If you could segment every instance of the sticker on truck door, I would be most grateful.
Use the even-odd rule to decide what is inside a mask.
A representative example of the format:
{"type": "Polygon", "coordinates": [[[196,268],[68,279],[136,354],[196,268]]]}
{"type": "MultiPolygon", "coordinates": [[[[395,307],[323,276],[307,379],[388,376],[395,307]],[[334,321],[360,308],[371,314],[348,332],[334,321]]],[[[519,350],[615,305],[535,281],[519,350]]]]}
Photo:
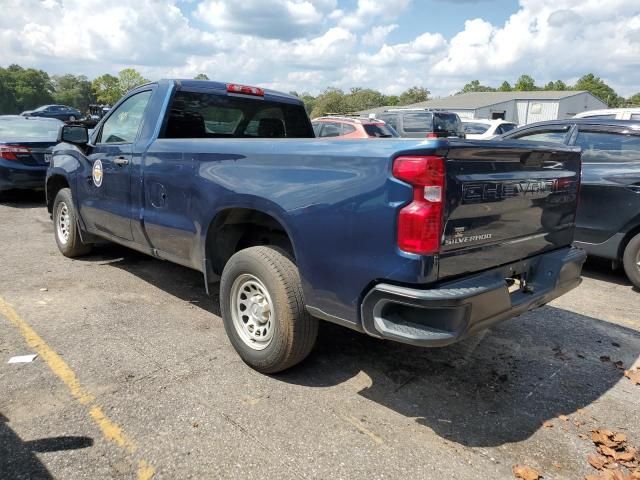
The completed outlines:
{"type": "Polygon", "coordinates": [[[102,183],[103,179],[103,166],[101,160],[96,160],[93,165],[92,173],[93,181],[93,182],[96,187],[100,187],[102,183]]]}

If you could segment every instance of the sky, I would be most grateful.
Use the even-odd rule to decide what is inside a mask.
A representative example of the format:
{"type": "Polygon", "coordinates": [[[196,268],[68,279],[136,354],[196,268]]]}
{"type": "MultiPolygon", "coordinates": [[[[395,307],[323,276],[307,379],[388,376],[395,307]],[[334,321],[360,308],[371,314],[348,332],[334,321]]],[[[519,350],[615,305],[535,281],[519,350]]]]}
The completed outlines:
{"type": "Polygon", "coordinates": [[[620,95],[629,96],[640,91],[640,0],[217,0],[0,0],[0,67],[13,63],[45,70],[51,74],[74,73],[94,77],[133,66],[149,79],[181,77],[186,79],[205,72],[211,79],[316,94],[330,86],[347,90],[353,87],[374,88],[388,94],[397,94],[414,85],[427,87],[434,96],[445,96],[461,89],[464,84],[474,79],[496,87],[505,79],[513,84],[520,74],[529,74],[540,84],[559,79],[570,84],[589,71],[607,81],[620,95]]]}

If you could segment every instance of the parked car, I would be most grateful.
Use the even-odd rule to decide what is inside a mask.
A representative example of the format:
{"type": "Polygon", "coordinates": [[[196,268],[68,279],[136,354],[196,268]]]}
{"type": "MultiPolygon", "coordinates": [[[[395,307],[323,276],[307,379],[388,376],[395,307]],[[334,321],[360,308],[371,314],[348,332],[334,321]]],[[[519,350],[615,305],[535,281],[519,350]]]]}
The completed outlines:
{"type": "Polygon", "coordinates": [[[21,116],[54,118],[64,121],[72,121],[79,120],[82,116],[81,112],[74,108],[63,105],[44,105],[34,110],[26,111],[21,113],[21,116]]]}
{"type": "Polygon", "coordinates": [[[473,120],[462,119],[462,125],[467,139],[481,139],[486,140],[491,139],[517,128],[517,124],[499,119],[495,120],[481,119],[471,119],[473,120]]]}
{"type": "Polygon", "coordinates": [[[231,343],[245,362],[261,372],[279,372],[303,360],[314,346],[319,318],[380,338],[426,347],[448,345],[498,322],[540,306],[579,285],[584,252],[572,247],[574,223],[559,221],[575,215],[580,171],[580,152],[577,148],[489,141],[484,144],[439,138],[414,140],[316,139],[302,101],[295,96],[255,87],[196,80],[163,80],[133,89],[100,121],[90,139],[84,126],[64,125],[47,174],[47,205],[53,219],[55,240],[61,253],[69,258],[89,253],[92,242],[103,238],[203,272],[205,288],[220,277],[220,300],[223,322],[231,343]],[[523,158],[553,162],[553,171],[540,161],[521,162],[523,158]],[[534,191],[537,204],[526,201],[534,191]]]}
{"type": "Polygon", "coordinates": [[[383,112],[373,114],[374,118],[382,120],[396,130],[401,137],[418,138],[440,138],[455,137],[464,138],[465,134],[459,116],[455,113],[443,111],[438,111],[422,109],[390,109],[383,112]]]}
{"type": "Polygon", "coordinates": [[[610,119],[627,120],[631,120],[640,121],[640,106],[635,108],[618,108],[594,110],[582,112],[574,116],[574,118],[610,119]]]}
{"type": "Polygon", "coordinates": [[[386,138],[399,137],[398,133],[383,121],[376,119],[357,118],[349,117],[326,116],[313,119],[312,124],[315,136],[320,138],[327,137],[358,138],[386,138]]]}
{"type": "Polygon", "coordinates": [[[640,122],[602,119],[574,119],[550,121],[528,125],[503,135],[501,139],[515,139],[533,141],[555,142],[582,147],[582,184],[576,222],[576,244],[587,251],[589,255],[606,258],[623,264],[627,276],[636,287],[640,288],[640,122]]]}
{"type": "Polygon", "coordinates": [[[17,115],[0,116],[0,192],[16,189],[43,189],[44,185],[47,167],[51,156],[51,147],[57,143],[58,135],[60,128],[64,123],[55,119],[24,117],[17,115]]]}

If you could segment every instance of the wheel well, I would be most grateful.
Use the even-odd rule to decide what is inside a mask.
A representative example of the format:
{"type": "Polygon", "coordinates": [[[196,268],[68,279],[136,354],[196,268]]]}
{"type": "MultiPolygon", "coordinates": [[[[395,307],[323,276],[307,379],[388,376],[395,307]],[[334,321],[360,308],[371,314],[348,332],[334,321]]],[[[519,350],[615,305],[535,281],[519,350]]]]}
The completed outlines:
{"type": "Polygon", "coordinates": [[[234,253],[245,248],[262,245],[272,245],[280,247],[289,253],[295,261],[295,254],[292,241],[281,223],[273,217],[260,211],[243,208],[232,208],[224,210],[218,214],[212,222],[207,233],[206,248],[206,257],[209,261],[213,273],[220,275],[227,261],[234,253]]]}
{"type": "Polygon", "coordinates": [[[53,203],[58,192],[63,188],[68,188],[69,186],[67,180],[64,176],[60,175],[54,175],[48,179],[46,186],[46,196],[47,208],[50,214],[53,208],[53,203]]]}
{"type": "Polygon", "coordinates": [[[635,237],[638,234],[640,234],[640,223],[630,230],[625,236],[623,240],[620,244],[618,255],[618,260],[622,260],[626,248],[631,239],[635,237]]]}

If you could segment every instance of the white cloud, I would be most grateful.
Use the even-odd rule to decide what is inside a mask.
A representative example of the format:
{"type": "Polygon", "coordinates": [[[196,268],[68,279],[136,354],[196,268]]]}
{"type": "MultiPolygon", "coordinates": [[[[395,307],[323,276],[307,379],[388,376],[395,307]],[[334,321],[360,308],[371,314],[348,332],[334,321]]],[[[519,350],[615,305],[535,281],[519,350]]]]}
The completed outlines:
{"type": "Polygon", "coordinates": [[[404,10],[408,7],[412,0],[387,0],[383,1],[375,0],[358,0],[356,12],[346,13],[340,18],[340,26],[351,29],[360,29],[366,26],[378,18],[383,18],[387,19],[396,17],[404,10]]]}
{"type": "Polygon", "coordinates": [[[367,46],[380,46],[385,42],[386,38],[390,33],[398,28],[398,24],[392,24],[390,25],[381,25],[372,27],[370,31],[362,36],[362,43],[367,46]]]}
{"type": "Polygon", "coordinates": [[[324,18],[335,6],[335,0],[248,0],[237,2],[231,2],[223,0],[205,0],[198,5],[196,15],[216,29],[267,38],[275,38],[288,40],[301,37],[305,37],[321,28],[324,18]]]}

